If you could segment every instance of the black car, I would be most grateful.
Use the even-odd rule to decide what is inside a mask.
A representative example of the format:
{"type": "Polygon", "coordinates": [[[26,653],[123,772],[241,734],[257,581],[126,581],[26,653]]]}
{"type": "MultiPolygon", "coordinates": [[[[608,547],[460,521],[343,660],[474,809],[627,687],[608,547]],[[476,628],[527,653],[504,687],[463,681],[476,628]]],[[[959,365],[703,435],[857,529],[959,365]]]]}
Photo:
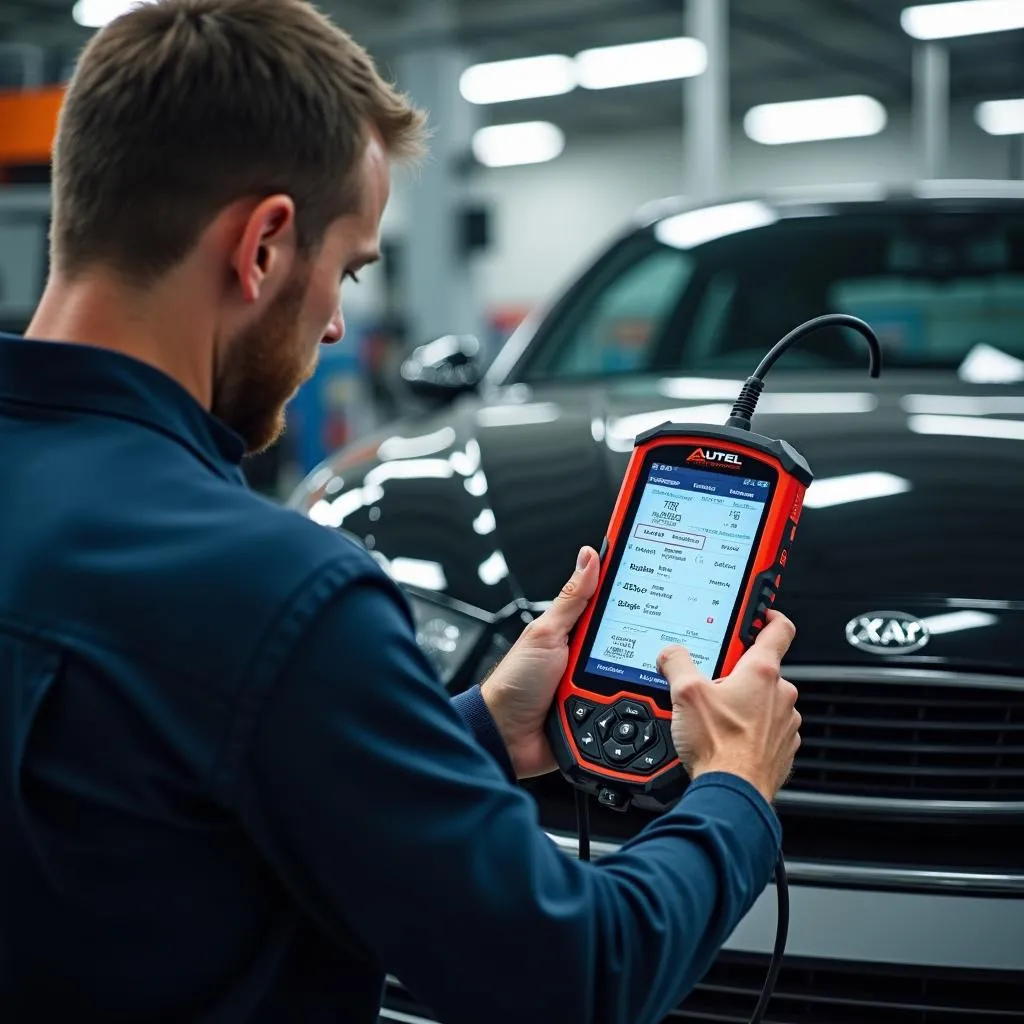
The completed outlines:
{"type": "MultiPolygon", "coordinates": [[[[842,311],[867,319],[883,340],[882,378],[869,379],[864,340],[841,328],[813,336],[787,353],[769,376],[754,428],[794,444],[816,472],[779,604],[799,627],[785,670],[801,691],[803,740],[794,777],[778,799],[793,893],[788,954],[769,1013],[772,1022],[953,1024],[1024,1019],[1024,539],[1024,341],[1024,184],[926,182],[898,190],[872,186],[747,197],[699,209],[668,201],[648,210],[556,301],[530,318],[481,373],[471,338],[443,338],[413,353],[403,372],[421,409],[332,457],[309,476],[292,500],[307,516],[357,537],[410,594],[423,644],[453,692],[483,677],[563,584],[582,542],[599,547],[635,434],[666,420],[723,424],[740,385],[770,346],[796,325],[819,314],[842,311]]],[[[745,1021],[756,1002],[775,932],[775,895],[768,889],[677,1017],[696,1022],[745,1021]]],[[[527,782],[546,829],[568,855],[575,853],[573,797],[560,775],[527,782]]],[[[640,829],[648,815],[592,809],[596,857],[640,829]]],[[[385,1020],[434,1019],[396,980],[389,986],[385,1020]]]]}

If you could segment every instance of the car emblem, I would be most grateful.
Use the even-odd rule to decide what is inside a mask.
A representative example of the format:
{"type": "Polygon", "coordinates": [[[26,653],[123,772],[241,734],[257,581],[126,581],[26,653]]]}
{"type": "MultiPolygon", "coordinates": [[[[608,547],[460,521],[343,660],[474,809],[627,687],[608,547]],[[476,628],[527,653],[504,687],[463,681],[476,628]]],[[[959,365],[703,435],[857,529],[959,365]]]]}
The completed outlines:
{"type": "Polygon", "coordinates": [[[849,644],[857,649],[876,654],[904,655],[922,648],[929,641],[929,632],[926,624],[920,618],[898,611],[874,611],[853,618],[846,624],[846,638],[849,644]]]}

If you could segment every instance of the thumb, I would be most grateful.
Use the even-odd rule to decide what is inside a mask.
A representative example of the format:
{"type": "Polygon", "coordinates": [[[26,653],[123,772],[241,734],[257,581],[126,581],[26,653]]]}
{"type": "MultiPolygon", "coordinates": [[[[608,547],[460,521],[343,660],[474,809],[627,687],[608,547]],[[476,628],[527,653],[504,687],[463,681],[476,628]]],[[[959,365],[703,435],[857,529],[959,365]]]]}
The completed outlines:
{"type": "Polygon", "coordinates": [[[766,615],[766,624],[759,633],[754,642],[742,655],[733,671],[759,662],[772,668],[777,674],[781,669],[781,664],[795,636],[795,627],[791,620],[776,609],[770,609],[766,615]]]}
{"type": "Polygon", "coordinates": [[[658,656],[656,666],[658,670],[668,681],[671,685],[678,686],[689,681],[706,681],[706,677],[697,667],[687,649],[679,645],[672,645],[662,650],[658,656]]]}
{"type": "Polygon", "coordinates": [[[596,592],[599,576],[599,560],[596,550],[585,545],[579,552],[576,569],[544,614],[552,630],[560,634],[568,634],[584,611],[588,602],[596,592]]]}

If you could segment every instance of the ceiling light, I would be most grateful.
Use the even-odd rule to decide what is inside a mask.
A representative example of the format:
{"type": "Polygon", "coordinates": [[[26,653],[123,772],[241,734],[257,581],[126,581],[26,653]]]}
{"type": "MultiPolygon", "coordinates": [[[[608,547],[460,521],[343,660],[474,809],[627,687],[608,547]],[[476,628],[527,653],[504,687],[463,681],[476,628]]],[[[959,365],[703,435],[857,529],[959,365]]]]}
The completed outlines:
{"type": "Polygon", "coordinates": [[[708,62],[706,46],[698,40],[686,37],[659,40],[591,49],[580,52],[575,59],[579,85],[594,90],[673,80],[696,76],[704,72],[708,62]]]}
{"type": "Polygon", "coordinates": [[[975,107],[974,118],[980,128],[991,135],[1007,135],[1024,133],[1024,99],[1010,99],[1004,100],[982,102],[975,107]]]}
{"type": "Polygon", "coordinates": [[[535,121],[481,128],[475,134],[472,141],[472,148],[477,161],[489,167],[504,167],[516,165],[540,163],[554,159],[563,152],[565,141],[563,132],[555,125],[547,122],[535,121]]]}
{"type": "Polygon", "coordinates": [[[90,28],[100,28],[136,7],[154,0],[77,0],[72,11],[72,17],[79,25],[90,28]]]}
{"type": "Polygon", "coordinates": [[[547,55],[474,65],[465,70],[460,78],[460,91],[464,99],[473,104],[491,104],[565,94],[576,88],[576,68],[572,58],[562,55],[547,55]]]}
{"type": "Polygon", "coordinates": [[[760,105],[749,110],[744,118],[744,131],[753,141],[767,145],[788,144],[831,139],[862,137],[880,133],[887,123],[886,109],[876,99],[864,95],[847,96],[760,105]]]}
{"type": "Polygon", "coordinates": [[[691,210],[660,221],[654,229],[655,238],[662,244],[685,250],[725,236],[769,225],[778,219],[774,210],[766,204],[756,200],[725,204],[691,210]]]}
{"type": "Polygon", "coordinates": [[[1024,4],[1017,0],[963,0],[957,2],[923,5],[905,8],[901,14],[901,25],[908,35],[921,40],[935,40],[1019,29],[1024,27],[1024,4]]]}

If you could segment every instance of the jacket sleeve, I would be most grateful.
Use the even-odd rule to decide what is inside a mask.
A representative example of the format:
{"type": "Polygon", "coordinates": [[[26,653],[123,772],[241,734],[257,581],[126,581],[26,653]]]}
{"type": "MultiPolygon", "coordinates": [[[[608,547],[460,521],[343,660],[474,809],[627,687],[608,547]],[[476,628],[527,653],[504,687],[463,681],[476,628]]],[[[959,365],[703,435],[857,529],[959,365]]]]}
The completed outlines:
{"type": "Polygon", "coordinates": [[[495,722],[483,698],[480,684],[476,684],[462,693],[458,694],[451,699],[451,703],[475,738],[491,755],[500,766],[506,778],[511,782],[517,782],[515,770],[503,740],[495,722]]]}
{"type": "Polygon", "coordinates": [[[564,855],[543,831],[531,796],[510,783],[503,769],[473,736],[417,646],[410,622],[388,580],[352,581],[319,607],[295,644],[288,664],[250,705],[244,744],[233,762],[230,800],[247,831],[304,912],[343,945],[357,939],[380,968],[395,975],[446,1024],[523,1024],[656,1024],[693,987],[770,879],[781,841],[777,818],[755,789],[731,775],[702,776],[673,809],[656,819],[617,852],[591,864],[564,855]]]}

